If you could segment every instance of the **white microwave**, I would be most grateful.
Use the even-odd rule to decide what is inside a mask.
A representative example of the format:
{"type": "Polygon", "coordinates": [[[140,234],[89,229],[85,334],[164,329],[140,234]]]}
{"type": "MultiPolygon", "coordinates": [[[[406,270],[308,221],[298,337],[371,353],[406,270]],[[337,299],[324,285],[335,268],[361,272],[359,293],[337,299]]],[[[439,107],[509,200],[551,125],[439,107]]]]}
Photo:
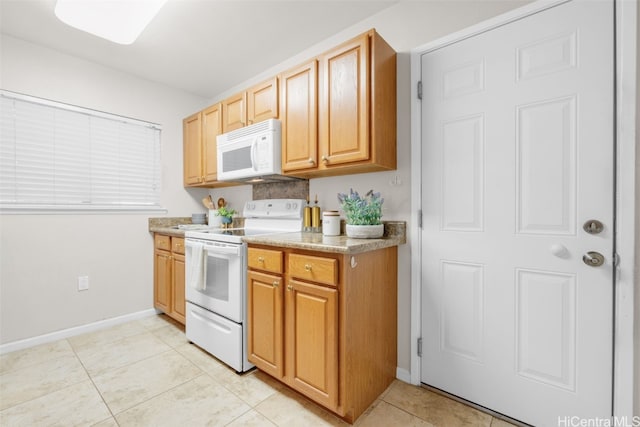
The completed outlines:
{"type": "Polygon", "coordinates": [[[285,177],[281,175],[281,122],[275,118],[264,121],[217,136],[217,173],[218,180],[225,181],[258,182],[265,182],[298,179],[291,177],[285,177]]]}

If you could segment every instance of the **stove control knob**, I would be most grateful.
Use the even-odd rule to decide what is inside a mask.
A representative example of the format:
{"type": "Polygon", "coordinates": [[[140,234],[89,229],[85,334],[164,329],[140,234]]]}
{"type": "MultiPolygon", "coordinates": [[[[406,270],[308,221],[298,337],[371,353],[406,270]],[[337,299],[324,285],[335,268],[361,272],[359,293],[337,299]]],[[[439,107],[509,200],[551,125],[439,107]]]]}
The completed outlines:
{"type": "Polygon", "coordinates": [[[298,205],[295,201],[292,206],[293,208],[293,210],[297,210],[298,206],[298,205]]]}
{"type": "Polygon", "coordinates": [[[291,208],[291,203],[289,202],[287,202],[285,206],[286,210],[290,210],[291,208]]]}

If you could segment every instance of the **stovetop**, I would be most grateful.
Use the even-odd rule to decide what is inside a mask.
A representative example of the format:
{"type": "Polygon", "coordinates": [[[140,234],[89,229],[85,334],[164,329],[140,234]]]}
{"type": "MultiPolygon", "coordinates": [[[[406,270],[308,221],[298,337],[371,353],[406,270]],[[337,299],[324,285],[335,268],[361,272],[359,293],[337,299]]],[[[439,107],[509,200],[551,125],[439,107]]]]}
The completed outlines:
{"type": "Polygon", "coordinates": [[[185,237],[197,239],[235,243],[242,243],[242,237],[293,232],[301,232],[302,226],[304,200],[298,199],[266,199],[246,202],[243,211],[245,227],[228,229],[216,228],[210,228],[194,230],[185,229],[185,237]]]}

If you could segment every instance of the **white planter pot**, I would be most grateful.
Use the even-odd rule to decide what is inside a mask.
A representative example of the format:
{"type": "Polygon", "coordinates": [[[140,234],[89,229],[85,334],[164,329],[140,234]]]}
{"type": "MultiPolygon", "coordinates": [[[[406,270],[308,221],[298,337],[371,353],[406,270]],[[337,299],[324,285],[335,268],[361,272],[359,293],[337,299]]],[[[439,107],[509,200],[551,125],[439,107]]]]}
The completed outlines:
{"type": "Polygon", "coordinates": [[[384,224],[374,225],[352,225],[346,224],[346,233],[347,237],[354,238],[379,238],[383,236],[384,230],[384,224]]]}

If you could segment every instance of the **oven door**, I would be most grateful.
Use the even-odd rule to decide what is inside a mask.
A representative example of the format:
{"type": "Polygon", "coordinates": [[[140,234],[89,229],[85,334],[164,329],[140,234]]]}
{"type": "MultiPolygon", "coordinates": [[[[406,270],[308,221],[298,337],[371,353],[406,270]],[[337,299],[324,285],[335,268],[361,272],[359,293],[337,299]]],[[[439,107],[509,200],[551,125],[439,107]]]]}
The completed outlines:
{"type": "Polygon", "coordinates": [[[186,239],[186,300],[192,303],[238,323],[242,323],[244,319],[244,285],[246,281],[246,246],[242,244],[237,244],[186,239]],[[198,264],[194,256],[199,253],[203,254],[200,264],[204,278],[200,284],[189,280],[189,269],[198,264]],[[195,249],[201,245],[202,249],[195,249]]]}

